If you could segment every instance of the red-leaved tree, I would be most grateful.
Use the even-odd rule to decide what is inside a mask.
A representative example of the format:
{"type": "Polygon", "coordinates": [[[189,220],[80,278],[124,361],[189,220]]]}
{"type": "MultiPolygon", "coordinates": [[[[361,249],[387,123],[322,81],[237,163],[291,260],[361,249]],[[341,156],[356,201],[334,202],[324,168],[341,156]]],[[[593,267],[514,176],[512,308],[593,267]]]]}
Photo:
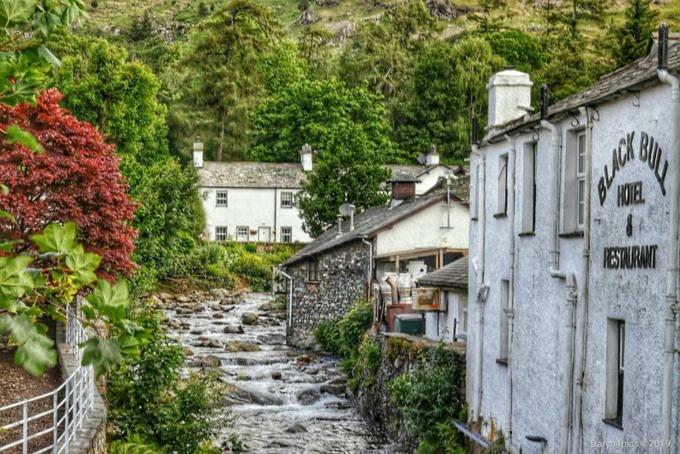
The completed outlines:
{"type": "Polygon", "coordinates": [[[106,143],[100,133],[90,124],[77,119],[59,105],[63,95],[54,89],[40,93],[36,105],[26,103],[11,107],[0,103],[0,180],[9,190],[0,196],[0,208],[15,216],[15,221],[3,219],[0,223],[0,238],[26,240],[16,245],[17,249],[29,247],[31,235],[41,232],[50,222],[76,222],[84,249],[102,256],[100,274],[110,277],[118,274],[129,275],[135,266],[131,259],[136,233],[130,224],[136,207],[126,194],[127,184],[118,169],[119,160],[112,145],[106,143]],[[4,135],[12,125],[17,125],[33,134],[43,150],[37,153],[9,139],[4,135]]]}

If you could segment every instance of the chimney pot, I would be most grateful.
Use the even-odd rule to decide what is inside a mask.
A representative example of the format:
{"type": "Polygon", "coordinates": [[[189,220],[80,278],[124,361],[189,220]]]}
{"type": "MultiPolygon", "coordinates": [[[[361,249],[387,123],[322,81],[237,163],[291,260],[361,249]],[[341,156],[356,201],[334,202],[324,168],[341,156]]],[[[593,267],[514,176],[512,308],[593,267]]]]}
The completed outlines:
{"type": "Polygon", "coordinates": [[[528,74],[516,70],[508,69],[495,74],[490,78],[487,88],[489,93],[488,114],[488,123],[491,128],[497,127],[522,117],[526,114],[531,111],[531,88],[533,84],[530,79],[528,74]]]}
{"type": "Polygon", "coordinates": [[[193,163],[196,168],[201,168],[204,166],[203,145],[201,138],[197,136],[193,144],[193,163]]]}
{"type": "Polygon", "coordinates": [[[340,214],[338,214],[336,218],[337,218],[337,228],[339,236],[341,233],[342,235],[342,215],[340,214]]]}

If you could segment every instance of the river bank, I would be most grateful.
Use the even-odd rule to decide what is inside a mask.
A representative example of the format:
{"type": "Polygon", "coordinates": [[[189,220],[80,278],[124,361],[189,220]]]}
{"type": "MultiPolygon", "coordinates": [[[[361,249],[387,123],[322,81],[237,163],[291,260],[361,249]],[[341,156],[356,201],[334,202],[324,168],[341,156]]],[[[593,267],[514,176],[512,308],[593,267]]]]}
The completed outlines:
{"type": "Polygon", "coordinates": [[[158,300],[167,317],[166,324],[170,333],[187,349],[186,371],[215,368],[229,389],[222,402],[235,414],[234,426],[222,434],[236,433],[252,452],[363,452],[386,453],[399,452],[382,434],[372,431],[353,406],[346,385],[346,377],[339,370],[335,359],[292,349],[285,345],[285,314],[277,308],[269,294],[247,293],[235,294],[219,289],[208,292],[192,292],[186,295],[158,294],[158,300]]]}

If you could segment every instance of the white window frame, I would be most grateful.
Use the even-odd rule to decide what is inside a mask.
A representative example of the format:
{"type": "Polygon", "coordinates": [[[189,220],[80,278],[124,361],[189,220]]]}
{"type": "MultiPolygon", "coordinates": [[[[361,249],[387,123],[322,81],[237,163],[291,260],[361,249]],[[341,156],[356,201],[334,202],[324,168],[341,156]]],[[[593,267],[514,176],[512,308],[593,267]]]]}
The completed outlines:
{"type": "Polygon", "coordinates": [[[581,131],[576,134],[575,140],[576,178],[576,224],[578,229],[582,229],[585,221],[585,200],[586,198],[585,189],[586,147],[586,135],[585,131],[581,131]]]}
{"type": "Polygon", "coordinates": [[[229,196],[228,198],[229,191],[227,190],[217,190],[216,193],[216,207],[227,207],[229,206],[228,202],[229,196]]]}
{"type": "Polygon", "coordinates": [[[215,241],[222,242],[227,241],[228,239],[228,227],[226,226],[216,226],[215,229],[215,241]]]}
{"type": "Polygon", "coordinates": [[[247,226],[237,226],[236,229],[236,241],[244,242],[248,242],[249,240],[249,227],[247,226]],[[245,240],[242,238],[245,236],[245,240]],[[243,231],[245,231],[245,235],[244,234],[243,231]]]}
{"type": "Polygon", "coordinates": [[[281,226],[280,229],[280,242],[283,243],[292,243],[292,226],[281,226]]]}
{"type": "Polygon", "coordinates": [[[499,156],[498,165],[498,177],[497,181],[498,185],[498,195],[496,216],[502,216],[507,214],[508,201],[509,197],[508,186],[508,167],[509,157],[507,153],[506,153],[499,156]]]}
{"type": "Polygon", "coordinates": [[[291,191],[282,191],[281,193],[280,202],[280,206],[282,209],[286,209],[293,208],[294,204],[293,196],[293,192],[291,191]],[[286,196],[285,198],[283,197],[286,196]]]}

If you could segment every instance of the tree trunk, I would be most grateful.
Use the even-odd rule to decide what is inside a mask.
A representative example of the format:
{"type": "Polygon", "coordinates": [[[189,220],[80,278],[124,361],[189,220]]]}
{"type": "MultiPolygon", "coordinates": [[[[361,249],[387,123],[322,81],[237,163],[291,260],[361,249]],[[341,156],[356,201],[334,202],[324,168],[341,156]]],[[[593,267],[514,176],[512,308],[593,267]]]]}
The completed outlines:
{"type": "Polygon", "coordinates": [[[222,160],[223,151],[224,137],[225,121],[224,114],[221,118],[220,137],[220,141],[218,150],[216,156],[216,161],[219,161],[218,162],[222,160]]]}

